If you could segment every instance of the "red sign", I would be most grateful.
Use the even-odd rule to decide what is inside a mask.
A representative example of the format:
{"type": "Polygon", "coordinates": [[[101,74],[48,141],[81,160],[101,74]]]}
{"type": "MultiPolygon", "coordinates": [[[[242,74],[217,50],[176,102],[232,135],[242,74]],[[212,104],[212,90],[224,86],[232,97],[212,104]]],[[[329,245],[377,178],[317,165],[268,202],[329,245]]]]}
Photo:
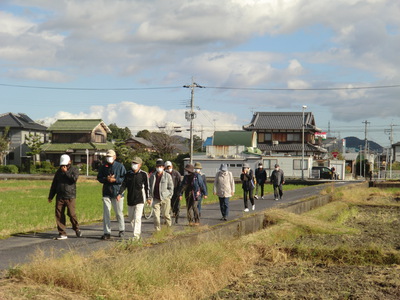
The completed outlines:
{"type": "Polygon", "coordinates": [[[337,158],[337,157],[339,153],[340,152],[332,152],[333,157],[336,158],[337,158]]]}

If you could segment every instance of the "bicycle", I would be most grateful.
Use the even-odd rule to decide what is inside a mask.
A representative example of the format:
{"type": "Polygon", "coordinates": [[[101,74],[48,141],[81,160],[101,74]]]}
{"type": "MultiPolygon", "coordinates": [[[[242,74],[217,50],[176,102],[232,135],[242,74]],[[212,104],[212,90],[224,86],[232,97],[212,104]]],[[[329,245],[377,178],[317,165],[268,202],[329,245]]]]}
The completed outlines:
{"type": "Polygon", "coordinates": [[[143,217],[146,219],[150,219],[152,217],[153,213],[153,209],[152,204],[148,204],[147,200],[146,202],[145,200],[143,211],[143,217]]]}

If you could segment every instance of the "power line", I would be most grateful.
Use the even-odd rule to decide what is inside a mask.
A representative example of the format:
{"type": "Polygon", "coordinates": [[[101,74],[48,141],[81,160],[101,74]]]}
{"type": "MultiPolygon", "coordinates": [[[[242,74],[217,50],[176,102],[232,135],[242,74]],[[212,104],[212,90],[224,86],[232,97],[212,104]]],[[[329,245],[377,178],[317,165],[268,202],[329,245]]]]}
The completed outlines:
{"type": "Polygon", "coordinates": [[[20,85],[4,84],[0,83],[0,86],[2,86],[20,88],[43,89],[56,90],[69,90],[90,91],[114,91],[135,90],[153,90],[172,89],[181,88],[181,86],[176,86],[154,87],[134,87],[112,88],[88,88],[82,87],[84,88],[74,87],[60,87],[40,86],[20,85]]]}
{"type": "MultiPolygon", "coordinates": [[[[369,86],[340,87],[333,87],[311,88],[271,88],[249,87],[217,87],[209,86],[211,87],[201,86],[204,88],[212,89],[235,90],[265,91],[315,91],[338,90],[350,90],[373,89],[377,89],[396,88],[400,87],[400,83],[395,85],[369,86]]],[[[58,87],[42,86],[24,85],[20,85],[8,84],[0,83],[0,86],[19,88],[43,89],[56,90],[67,90],[90,91],[122,91],[145,90],[156,90],[173,89],[182,88],[182,86],[176,86],[154,87],[132,87],[110,88],[98,88],[76,87],[58,87]]]]}
{"type": "Polygon", "coordinates": [[[348,87],[338,87],[316,88],[254,88],[232,87],[208,87],[206,88],[219,89],[239,90],[270,91],[313,91],[334,90],[350,90],[371,89],[376,89],[391,88],[395,88],[400,87],[400,84],[396,85],[374,86],[370,86],[348,87]]]}

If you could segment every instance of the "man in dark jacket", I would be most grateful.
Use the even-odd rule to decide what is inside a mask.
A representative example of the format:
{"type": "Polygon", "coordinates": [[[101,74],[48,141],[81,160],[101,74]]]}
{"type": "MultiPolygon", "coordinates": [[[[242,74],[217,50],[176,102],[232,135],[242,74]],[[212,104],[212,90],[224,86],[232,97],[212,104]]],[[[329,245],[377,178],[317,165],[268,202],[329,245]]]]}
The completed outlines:
{"type": "Polygon", "coordinates": [[[108,150],[106,154],[106,161],[100,168],[97,177],[98,181],[103,184],[102,192],[103,208],[103,227],[104,233],[101,239],[105,240],[111,238],[111,220],[110,218],[111,210],[112,205],[117,217],[119,231],[119,238],[124,236],[125,227],[123,211],[123,196],[118,201],[117,196],[121,185],[124,179],[126,172],[125,167],[120,163],[116,161],[116,154],[114,150],[108,150]]]}
{"type": "Polygon", "coordinates": [[[148,175],[145,171],[141,170],[142,163],[142,159],[136,156],[132,161],[131,169],[127,172],[118,193],[117,200],[119,201],[123,194],[126,188],[127,189],[128,219],[132,226],[133,230],[133,236],[135,240],[140,239],[141,231],[141,220],[145,201],[149,198],[149,190],[148,175]]]}
{"type": "Polygon", "coordinates": [[[255,186],[254,183],[253,172],[250,168],[249,164],[245,163],[244,162],[240,178],[242,183],[244,206],[245,207],[244,212],[249,212],[248,203],[248,197],[252,205],[252,210],[255,210],[255,205],[254,201],[253,192],[255,186]]]}
{"type": "Polygon", "coordinates": [[[187,215],[189,226],[196,226],[200,225],[200,216],[198,210],[198,201],[201,196],[204,195],[204,198],[207,199],[207,190],[204,182],[200,174],[195,172],[193,164],[188,164],[184,169],[189,173],[183,177],[179,190],[180,199],[181,201],[183,192],[185,192],[186,205],[187,209],[187,215]]]}
{"type": "Polygon", "coordinates": [[[68,238],[66,231],[66,225],[65,208],[67,208],[67,215],[69,216],[72,226],[76,233],[77,238],[82,236],[75,211],[76,195],[76,184],[79,174],[79,172],[77,168],[71,165],[71,159],[66,153],[60,157],[60,167],[56,172],[53,179],[48,198],[48,202],[51,203],[54,196],[56,195],[55,216],[56,218],[57,228],[59,232],[59,236],[54,239],[63,240],[68,238]]]}
{"type": "Polygon", "coordinates": [[[171,175],[173,182],[174,188],[173,195],[171,199],[171,207],[172,213],[175,218],[175,223],[178,224],[180,209],[179,193],[178,192],[182,179],[181,175],[178,171],[174,170],[171,161],[166,161],[165,164],[165,171],[171,175]]]}
{"type": "Polygon", "coordinates": [[[261,199],[265,199],[263,198],[264,192],[264,186],[265,182],[267,179],[267,175],[266,171],[263,167],[263,164],[259,162],[258,167],[255,171],[256,185],[256,189],[254,198],[257,199],[258,199],[258,190],[260,186],[261,198],[261,199]]]}
{"type": "Polygon", "coordinates": [[[271,184],[273,184],[274,194],[275,200],[278,201],[278,196],[281,200],[283,195],[283,190],[282,186],[285,182],[284,173],[282,169],[281,171],[279,164],[275,164],[275,168],[270,177],[271,184]]]}

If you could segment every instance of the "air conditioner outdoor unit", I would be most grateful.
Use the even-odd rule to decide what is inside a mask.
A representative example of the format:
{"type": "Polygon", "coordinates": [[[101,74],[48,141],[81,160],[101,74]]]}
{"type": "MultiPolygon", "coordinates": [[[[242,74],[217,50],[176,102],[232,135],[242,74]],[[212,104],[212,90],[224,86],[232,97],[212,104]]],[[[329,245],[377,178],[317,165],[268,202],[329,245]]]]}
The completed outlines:
{"type": "Polygon", "coordinates": [[[272,142],[273,145],[278,145],[279,143],[279,141],[275,140],[273,141],[272,142]]]}

